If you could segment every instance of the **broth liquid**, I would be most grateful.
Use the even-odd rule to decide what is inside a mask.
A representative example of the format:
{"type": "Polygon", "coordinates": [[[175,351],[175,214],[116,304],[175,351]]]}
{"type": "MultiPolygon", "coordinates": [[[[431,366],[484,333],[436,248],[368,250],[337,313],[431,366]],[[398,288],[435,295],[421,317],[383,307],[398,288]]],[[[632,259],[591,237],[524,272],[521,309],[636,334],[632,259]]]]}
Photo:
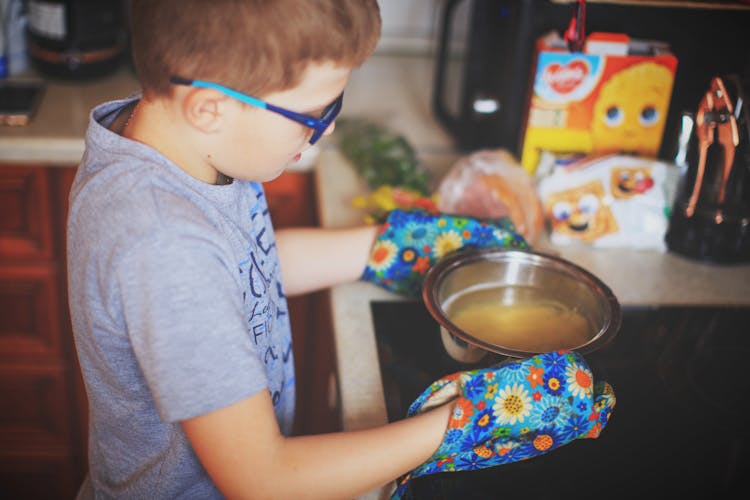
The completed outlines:
{"type": "Polygon", "coordinates": [[[503,304],[503,297],[508,297],[509,291],[506,286],[469,292],[458,297],[447,307],[447,315],[454,324],[477,339],[518,351],[541,353],[562,349],[571,349],[586,343],[595,334],[595,330],[589,320],[580,312],[558,301],[533,297],[527,290],[513,299],[513,304],[503,304]]]}

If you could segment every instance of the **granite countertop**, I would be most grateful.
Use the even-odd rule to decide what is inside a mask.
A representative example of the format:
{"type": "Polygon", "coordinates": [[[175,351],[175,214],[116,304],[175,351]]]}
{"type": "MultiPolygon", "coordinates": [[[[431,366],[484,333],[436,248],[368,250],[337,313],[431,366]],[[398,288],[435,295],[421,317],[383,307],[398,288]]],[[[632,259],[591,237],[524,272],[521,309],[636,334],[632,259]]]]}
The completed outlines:
{"type": "MultiPolygon", "coordinates": [[[[558,247],[543,244],[536,249],[553,252],[586,268],[610,286],[623,305],[655,304],[721,304],[750,305],[750,265],[716,266],[699,263],[673,254],[642,250],[558,247]]],[[[434,118],[430,106],[433,69],[432,59],[423,57],[376,55],[354,73],[347,89],[343,116],[363,116],[377,120],[405,135],[418,152],[421,161],[436,178],[442,175],[459,156],[450,138],[434,118]]],[[[21,127],[0,127],[0,162],[33,165],[69,165],[78,163],[84,150],[84,135],[91,107],[104,101],[124,97],[137,90],[137,81],[127,68],[113,75],[88,82],[49,81],[41,106],[29,125],[21,127]]],[[[372,300],[404,300],[369,283],[357,282],[331,288],[331,305],[343,426],[346,431],[386,424],[387,418],[370,309],[372,300]]],[[[320,221],[324,227],[343,227],[361,224],[363,214],[351,208],[351,197],[366,191],[365,186],[336,148],[333,139],[321,140],[321,152],[315,169],[320,221]]],[[[388,495],[391,485],[371,492],[362,498],[378,498],[388,495]]]]}

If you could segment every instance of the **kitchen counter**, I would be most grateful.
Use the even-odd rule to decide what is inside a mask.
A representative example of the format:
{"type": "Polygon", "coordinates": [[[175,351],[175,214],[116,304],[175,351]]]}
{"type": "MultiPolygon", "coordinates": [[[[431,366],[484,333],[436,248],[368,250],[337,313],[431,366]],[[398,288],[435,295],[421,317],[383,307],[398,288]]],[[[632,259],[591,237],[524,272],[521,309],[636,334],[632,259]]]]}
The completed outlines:
{"type": "MultiPolygon", "coordinates": [[[[535,249],[554,253],[587,269],[608,284],[623,305],[750,305],[750,265],[719,266],[696,262],[677,255],[655,251],[624,249],[593,249],[585,247],[555,247],[545,241],[536,245],[535,249]]],[[[375,58],[354,74],[345,95],[357,105],[345,106],[346,114],[388,118],[385,124],[404,134],[417,150],[421,160],[435,178],[439,178],[457,157],[450,140],[438,125],[430,110],[432,66],[428,60],[417,58],[393,58],[388,60],[375,58]]],[[[359,282],[334,287],[330,292],[343,427],[346,431],[386,424],[387,416],[370,305],[371,300],[404,300],[369,283],[359,282]]],[[[366,187],[342,154],[330,145],[323,148],[316,170],[320,222],[324,227],[344,227],[361,224],[363,214],[349,205],[353,196],[366,192],[366,187]]],[[[381,498],[391,490],[386,487],[369,493],[364,498],[381,498]]]]}
{"type": "Polygon", "coordinates": [[[69,165],[79,163],[84,149],[84,140],[90,110],[96,105],[108,100],[126,97],[138,89],[138,83],[131,71],[125,68],[109,76],[82,82],[55,80],[48,80],[42,100],[36,113],[27,125],[15,127],[4,126],[0,127],[0,161],[5,162],[30,163],[41,163],[57,165],[69,165]]]}

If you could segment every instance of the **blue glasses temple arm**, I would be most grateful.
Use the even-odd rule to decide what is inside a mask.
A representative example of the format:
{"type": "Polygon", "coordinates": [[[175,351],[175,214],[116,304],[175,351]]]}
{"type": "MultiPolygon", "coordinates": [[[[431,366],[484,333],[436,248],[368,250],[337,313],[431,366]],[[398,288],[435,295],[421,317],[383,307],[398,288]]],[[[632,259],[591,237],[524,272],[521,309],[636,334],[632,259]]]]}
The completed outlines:
{"type": "Polygon", "coordinates": [[[267,108],[270,106],[263,101],[251,96],[246,95],[227,87],[215,83],[199,80],[194,80],[177,77],[171,77],[170,81],[176,84],[192,86],[202,88],[207,88],[217,90],[225,94],[238,100],[259,108],[267,108]]]}
{"type": "Polygon", "coordinates": [[[311,117],[275,106],[259,99],[252,97],[216,83],[199,80],[188,79],[176,76],[171,76],[170,82],[177,84],[217,90],[244,103],[257,107],[274,111],[297,121],[311,127],[318,126],[317,120],[311,117]]]}

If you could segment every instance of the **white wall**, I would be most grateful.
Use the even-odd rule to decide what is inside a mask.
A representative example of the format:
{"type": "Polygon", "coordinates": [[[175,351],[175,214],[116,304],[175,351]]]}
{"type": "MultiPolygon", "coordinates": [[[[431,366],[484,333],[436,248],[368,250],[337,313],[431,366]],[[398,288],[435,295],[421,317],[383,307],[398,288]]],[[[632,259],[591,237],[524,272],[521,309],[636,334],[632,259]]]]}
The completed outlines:
{"type": "Polygon", "coordinates": [[[431,51],[434,46],[437,27],[439,23],[439,14],[442,8],[443,0],[379,0],[383,25],[382,30],[382,35],[378,48],[378,52],[391,53],[423,53],[431,51]]]}

